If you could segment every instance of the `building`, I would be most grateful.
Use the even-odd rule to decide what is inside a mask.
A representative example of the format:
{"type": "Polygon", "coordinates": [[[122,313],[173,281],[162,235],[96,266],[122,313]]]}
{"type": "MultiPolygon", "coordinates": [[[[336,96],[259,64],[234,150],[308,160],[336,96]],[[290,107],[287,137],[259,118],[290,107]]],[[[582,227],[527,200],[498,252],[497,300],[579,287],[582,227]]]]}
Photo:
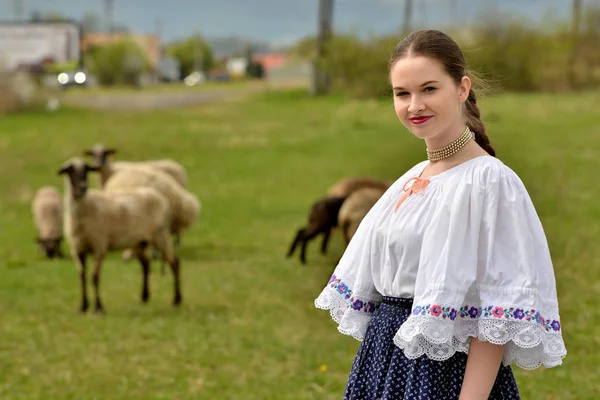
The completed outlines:
{"type": "Polygon", "coordinates": [[[1,22],[0,27],[0,63],[2,67],[10,71],[22,68],[35,69],[46,64],[80,62],[80,26],[73,22],[1,22]]]}

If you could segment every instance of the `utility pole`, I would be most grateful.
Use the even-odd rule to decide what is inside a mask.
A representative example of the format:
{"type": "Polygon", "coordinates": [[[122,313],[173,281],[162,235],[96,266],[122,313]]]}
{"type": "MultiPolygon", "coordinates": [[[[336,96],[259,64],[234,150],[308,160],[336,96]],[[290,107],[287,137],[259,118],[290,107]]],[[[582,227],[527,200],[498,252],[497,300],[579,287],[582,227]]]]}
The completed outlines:
{"type": "Polygon", "coordinates": [[[15,20],[19,20],[23,21],[25,18],[24,13],[25,15],[25,3],[24,5],[25,0],[13,0],[13,11],[15,20]]]}
{"type": "Polygon", "coordinates": [[[321,95],[327,93],[330,88],[330,77],[327,71],[323,69],[322,64],[326,57],[328,52],[328,47],[332,33],[333,12],[334,6],[334,0],[319,0],[318,15],[318,34],[316,42],[316,59],[313,63],[313,73],[311,91],[313,95],[321,95]]]}
{"type": "Polygon", "coordinates": [[[203,69],[203,48],[199,33],[194,34],[194,66],[193,71],[195,72],[204,70],[203,69]]]}
{"type": "Polygon", "coordinates": [[[157,18],[155,22],[155,27],[157,40],[159,51],[159,58],[163,58],[163,51],[162,36],[163,26],[164,22],[162,18],[157,18]]]}
{"type": "Polygon", "coordinates": [[[404,34],[406,34],[410,33],[411,28],[412,12],[412,0],[403,0],[405,1],[404,6],[404,13],[403,26],[402,28],[404,32],[404,34]]]}
{"type": "Polygon", "coordinates": [[[572,5],[572,24],[571,28],[572,32],[571,54],[568,66],[568,74],[569,82],[572,89],[577,85],[577,80],[575,74],[575,65],[577,61],[579,53],[580,31],[581,22],[582,6],[582,0],[573,0],[572,5]]]}
{"type": "Polygon", "coordinates": [[[450,15],[452,15],[452,21],[456,26],[460,25],[458,19],[458,5],[457,0],[450,0],[450,4],[449,2],[450,8],[450,15]]]}
{"type": "Polygon", "coordinates": [[[108,34],[112,42],[113,31],[114,25],[113,16],[114,4],[114,0],[104,0],[105,10],[105,17],[106,31],[108,34]]]}
{"type": "Polygon", "coordinates": [[[419,12],[421,24],[422,24],[427,27],[427,2],[423,0],[418,1],[419,8],[419,12]]]}

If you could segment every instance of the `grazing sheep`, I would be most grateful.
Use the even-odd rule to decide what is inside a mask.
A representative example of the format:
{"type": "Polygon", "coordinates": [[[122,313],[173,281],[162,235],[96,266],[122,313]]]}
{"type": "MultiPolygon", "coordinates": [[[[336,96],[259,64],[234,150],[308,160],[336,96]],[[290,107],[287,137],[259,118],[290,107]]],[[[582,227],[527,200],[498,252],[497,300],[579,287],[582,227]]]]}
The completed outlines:
{"type": "Polygon", "coordinates": [[[92,157],[99,167],[101,187],[103,187],[108,179],[116,172],[124,168],[128,168],[133,166],[146,165],[158,169],[172,177],[184,188],[187,184],[187,173],[185,168],[180,164],[173,160],[167,159],[137,161],[121,161],[109,162],[109,156],[117,153],[117,150],[113,148],[107,148],[100,144],[97,144],[90,149],[85,150],[84,154],[92,157]]]}
{"type": "Polygon", "coordinates": [[[170,232],[175,235],[175,245],[179,245],[181,236],[183,232],[190,228],[199,216],[201,209],[201,203],[195,195],[179,185],[168,175],[160,171],[144,166],[139,166],[120,170],[113,175],[106,183],[103,190],[107,191],[117,188],[152,187],[159,191],[168,201],[171,207],[172,219],[171,217],[170,232]]]}
{"type": "Polygon", "coordinates": [[[338,219],[338,224],[342,229],[347,246],[354,235],[361,221],[373,206],[385,192],[385,189],[381,189],[369,187],[365,187],[357,190],[348,196],[339,210],[338,219]]]}
{"type": "Polygon", "coordinates": [[[36,241],[42,251],[49,260],[55,257],[64,258],[61,248],[61,243],[63,236],[63,211],[62,196],[58,189],[53,186],[47,185],[39,188],[36,192],[32,201],[31,207],[35,226],[37,233],[36,241]]]}
{"type": "Polygon", "coordinates": [[[173,304],[177,306],[182,300],[180,285],[180,263],[173,251],[169,233],[170,209],[168,202],[157,190],[147,187],[125,189],[121,188],[110,191],[88,190],[88,171],[98,171],[98,167],[92,167],[77,157],[66,162],[57,173],[64,176],[64,202],[65,210],[64,225],[65,235],[70,246],[71,255],[80,268],[80,274],[82,294],[81,311],[86,312],[88,308],[86,268],[86,256],[91,253],[95,258],[95,266],[92,280],[95,292],[95,312],[103,312],[104,308],[100,296],[99,289],[102,261],[108,252],[132,248],[142,267],[143,275],[141,298],[142,302],[147,302],[150,296],[148,281],[150,262],[145,253],[148,245],[158,249],[165,260],[170,266],[174,276],[174,295],[173,304]]]}
{"type": "Polygon", "coordinates": [[[286,256],[290,258],[293,254],[297,245],[302,242],[300,258],[302,264],[306,264],[306,251],[307,243],[318,235],[323,234],[324,236],[321,248],[321,253],[325,254],[332,229],[338,225],[338,213],[346,197],[335,196],[333,197],[328,196],[315,201],[311,206],[308,218],[308,225],[299,229],[286,256]]]}
{"type": "Polygon", "coordinates": [[[346,197],[356,190],[361,188],[368,187],[386,190],[395,182],[388,180],[382,180],[366,177],[346,177],[338,181],[328,189],[327,194],[329,196],[335,196],[346,197]]]}

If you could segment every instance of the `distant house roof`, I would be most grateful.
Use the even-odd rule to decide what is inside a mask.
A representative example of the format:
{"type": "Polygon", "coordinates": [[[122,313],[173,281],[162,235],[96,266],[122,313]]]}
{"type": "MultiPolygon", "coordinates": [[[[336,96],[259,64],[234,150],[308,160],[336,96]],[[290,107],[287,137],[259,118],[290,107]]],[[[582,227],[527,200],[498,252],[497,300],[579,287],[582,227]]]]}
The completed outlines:
{"type": "Polygon", "coordinates": [[[289,62],[289,55],[282,53],[264,53],[262,54],[256,54],[253,56],[253,60],[262,64],[263,68],[267,71],[284,65],[289,62]]]}

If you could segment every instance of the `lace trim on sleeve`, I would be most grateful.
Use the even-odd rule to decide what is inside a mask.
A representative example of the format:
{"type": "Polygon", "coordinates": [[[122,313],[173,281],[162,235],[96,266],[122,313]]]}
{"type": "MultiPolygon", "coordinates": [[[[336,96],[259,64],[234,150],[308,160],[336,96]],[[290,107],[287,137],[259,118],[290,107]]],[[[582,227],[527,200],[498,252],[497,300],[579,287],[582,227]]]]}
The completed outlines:
{"type": "Polygon", "coordinates": [[[338,325],[338,330],[342,333],[354,337],[357,341],[362,341],[373,315],[379,304],[379,300],[356,295],[348,285],[335,275],[332,275],[327,285],[315,301],[315,306],[320,309],[329,310],[332,318],[338,325]]]}
{"type": "Polygon", "coordinates": [[[448,359],[457,351],[468,353],[470,338],[475,337],[483,341],[505,346],[503,362],[506,366],[514,362],[518,367],[528,370],[536,369],[542,365],[549,368],[562,364],[562,360],[566,355],[566,349],[562,338],[559,320],[544,319],[538,311],[521,308],[492,306],[484,307],[462,307],[458,312],[453,308],[436,305],[414,306],[411,315],[398,331],[393,342],[403,350],[407,357],[413,359],[425,354],[429,358],[440,361],[448,359]]]}

